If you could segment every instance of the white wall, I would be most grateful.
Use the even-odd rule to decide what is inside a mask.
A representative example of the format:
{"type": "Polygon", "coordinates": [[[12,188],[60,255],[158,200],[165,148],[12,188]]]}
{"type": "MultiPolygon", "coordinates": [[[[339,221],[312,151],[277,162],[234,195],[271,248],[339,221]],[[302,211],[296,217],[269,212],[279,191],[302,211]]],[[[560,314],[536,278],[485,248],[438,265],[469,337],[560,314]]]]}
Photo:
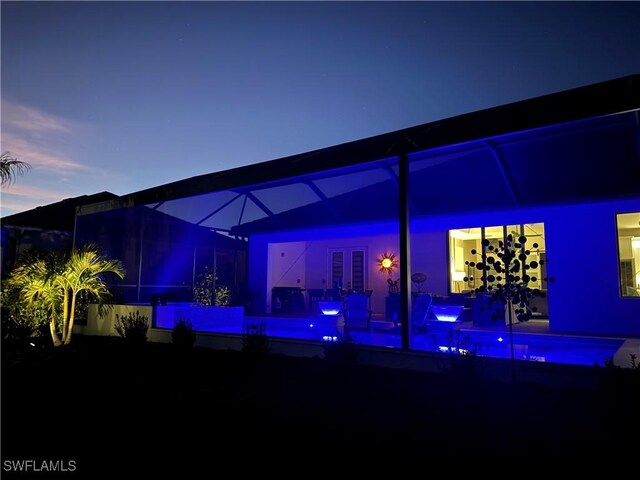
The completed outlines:
{"type": "Polygon", "coordinates": [[[305,270],[305,262],[306,242],[290,242],[286,243],[269,244],[268,249],[271,275],[270,282],[272,286],[295,287],[300,287],[304,288],[305,270]]]}
{"type": "Polygon", "coordinates": [[[440,295],[446,295],[449,293],[448,286],[448,282],[447,235],[447,231],[433,231],[429,232],[416,232],[411,235],[411,273],[421,272],[426,275],[426,280],[422,287],[424,291],[440,295]]]}
{"type": "MultiPolygon", "coordinates": [[[[593,203],[576,206],[556,206],[496,212],[485,212],[460,215],[436,216],[411,222],[412,272],[423,271],[427,276],[425,290],[440,294],[448,293],[447,234],[448,229],[524,223],[544,222],[547,259],[547,275],[555,280],[548,285],[548,304],[551,330],[558,332],[566,332],[615,335],[640,335],[640,298],[622,298],[619,289],[616,213],[640,211],[640,198],[622,201],[593,203]]],[[[384,298],[387,292],[386,279],[375,267],[375,258],[385,251],[399,252],[397,241],[397,224],[352,226],[341,229],[321,229],[252,236],[249,243],[250,288],[257,288],[266,302],[267,286],[268,243],[308,242],[304,274],[304,288],[323,288],[317,282],[323,278],[328,279],[327,248],[354,245],[366,245],[368,249],[368,288],[373,289],[372,305],[376,313],[384,312],[384,298]]]]}
{"type": "Polygon", "coordinates": [[[114,327],[116,319],[116,315],[122,316],[126,316],[130,313],[135,313],[137,310],[141,315],[146,316],[151,324],[152,316],[152,307],[149,305],[112,305],[106,306],[102,316],[98,314],[98,307],[95,303],[88,306],[87,319],[87,326],[75,325],[73,330],[77,333],[89,335],[118,335],[114,327]]]}
{"type": "MultiPolygon", "coordinates": [[[[362,249],[366,251],[365,278],[365,289],[372,289],[371,304],[374,313],[384,313],[385,305],[385,298],[388,293],[387,274],[379,271],[376,260],[381,255],[386,252],[398,253],[399,248],[396,237],[390,234],[381,234],[381,235],[340,238],[326,238],[310,241],[307,250],[307,280],[308,288],[330,288],[330,262],[329,249],[336,249],[348,251],[354,249],[362,249]]],[[[397,273],[391,277],[398,279],[397,273]]]]}
{"type": "MultiPolygon", "coordinates": [[[[364,249],[366,253],[366,288],[373,290],[371,301],[373,313],[385,313],[385,299],[388,294],[388,275],[379,271],[376,261],[384,252],[399,253],[398,237],[389,231],[398,227],[380,224],[368,228],[348,227],[344,229],[329,229],[321,231],[292,232],[269,235],[258,235],[251,237],[249,244],[249,273],[251,287],[261,292],[261,297],[269,310],[271,299],[270,293],[272,286],[300,286],[304,288],[330,288],[329,253],[330,249],[364,249]],[[267,277],[262,280],[252,273],[259,271],[267,264],[272,268],[271,274],[265,272],[267,277]],[[369,236],[362,235],[363,231],[372,232],[369,236]],[[305,237],[305,242],[298,241],[305,237]]],[[[423,288],[428,291],[444,295],[447,291],[448,282],[446,232],[421,232],[414,235],[412,241],[412,271],[423,272],[428,276],[423,288]]],[[[397,279],[398,275],[394,273],[393,278],[397,279]]]]}
{"type": "Polygon", "coordinates": [[[256,296],[256,313],[267,313],[270,308],[272,283],[274,278],[281,278],[277,274],[269,273],[269,267],[274,266],[280,273],[291,267],[290,273],[284,277],[293,283],[286,284],[281,281],[278,286],[300,286],[304,288],[329,288],[328,248],[366,247],[367,253],[367,288],[375,290],[372,296],[372,308],[376,311],[384,312],[384,298],[388,291],[387,276],[380,273],[374,265],[376,258],[386,251],[399,252],[398,242],[390,232],[397,231],[397,225],[381,224],[365,226],[356,226],[263,234],[250,236],[248,261],[249,269],[249,288],[256,296]],[[302,251],[304,261],[298,260],[294,262],[302,251]],[[363,231],[371,233],[371,236],[364,236],[363,231]],[[323,278],[326,283],[322,284],[323,278]],[[301,282],[297,283],[299,277],[301,282]]]}
{"type": "MultiPolygon", "coordinates": [[[[268,244],[268,248],[269,280],[266,285],[267,293],[271,291],[272,287],[299,287],[304,289],[306,284],[305,280],[306,274],[305,256],[307,253],[307,242],[288,242],[286,243],[272,243],[268,244]]],[[[270,312],[271,306],[271,295],[267,294],[267,307],[270,312]]]]}

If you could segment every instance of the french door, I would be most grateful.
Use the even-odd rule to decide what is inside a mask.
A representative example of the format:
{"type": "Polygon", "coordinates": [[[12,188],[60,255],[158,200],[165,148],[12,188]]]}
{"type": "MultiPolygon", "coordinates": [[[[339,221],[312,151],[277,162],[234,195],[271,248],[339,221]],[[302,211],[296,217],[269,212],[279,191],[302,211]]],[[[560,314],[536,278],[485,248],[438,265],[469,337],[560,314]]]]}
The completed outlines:
{"type": "Polygon", "coordinates": [[[330,288],[341,288],[347,290],[364,291],[366,287],[366,248],[347,248],[345,249],[330,249],[328,253],[329,265],[330,288]]]}

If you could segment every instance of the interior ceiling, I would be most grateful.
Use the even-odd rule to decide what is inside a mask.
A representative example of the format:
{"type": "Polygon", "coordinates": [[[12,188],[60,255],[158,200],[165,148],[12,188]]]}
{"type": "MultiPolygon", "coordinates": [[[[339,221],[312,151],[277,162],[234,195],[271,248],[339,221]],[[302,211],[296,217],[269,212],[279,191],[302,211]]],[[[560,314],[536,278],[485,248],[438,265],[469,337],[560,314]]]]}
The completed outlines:
{"type": "MultiPolygon", "coordinates": [[[[422,216],[480,210],[502,209],[617,198],[640,195],[640,137],[637,111],[577,121],[427,150],[410,155],[409,188],[410,209],[413,215],[422,216]]],[[[254,185],[149,205],[159,211],[205,227],[229,231],[245,236],[255,232],[302,228],[312,225],[337,225],[398,218],[398,177],[397,159],[391,158],[341,169],[321,172],[259,185],[254,185]]]]}
{"type": "Polygon", "coordinates": [[[619,228],[624,229],[640,229],[640,213],[634,213],[630,214],[626,214],[618,215],[617,220],[619,228]]]}

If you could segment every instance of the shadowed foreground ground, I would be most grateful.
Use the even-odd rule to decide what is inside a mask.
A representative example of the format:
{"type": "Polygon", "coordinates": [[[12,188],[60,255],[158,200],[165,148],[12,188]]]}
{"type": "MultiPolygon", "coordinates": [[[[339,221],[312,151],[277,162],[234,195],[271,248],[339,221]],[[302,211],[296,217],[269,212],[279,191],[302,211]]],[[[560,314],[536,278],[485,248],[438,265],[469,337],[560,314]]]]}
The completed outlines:
{"type": "Polygon", "coordinates": [[[196,349],[181,353],[171,345],[147,343],[140,349],[128,349],[117,338],[77,337],[69,349],[36,348],[16,350],[11,346],[3,345],[2,386],[2,459],[65,460],[75,460],[76,471],[57,475],[93,478],[103,475],[156,474],[179,470],[181,478],[213,478],[218,471],[234,468],[238,476],[257,468],[261,473],[296,472],[301,476],[322,471],[331,476],[345,467],[362,473],[418,466],[423,473],[446,466],[453,472],[501,471],[506,462],[525,460],[526,469],[559,464],[619,466],[637,457],[640,446],[640,398],[636,371],[631,382],[593,389],[570,389],[531,384],[496,382],[448,373],[437,374],[357,365],[335,365],[321,358],[300,358],[271,355],[256,360],[240,352],[196,349]]]}

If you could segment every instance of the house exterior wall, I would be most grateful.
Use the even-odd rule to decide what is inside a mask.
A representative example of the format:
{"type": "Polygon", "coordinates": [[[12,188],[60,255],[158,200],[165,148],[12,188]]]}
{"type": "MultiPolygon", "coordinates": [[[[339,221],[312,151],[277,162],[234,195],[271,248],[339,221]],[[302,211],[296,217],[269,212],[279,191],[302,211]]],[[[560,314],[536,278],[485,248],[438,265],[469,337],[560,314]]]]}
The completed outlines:
{"type": "MultiPolygon", "coordinates": [[[[640,335],[640,298],[622,298],[619,291],[616,213],[640,211],[640,198],[620,201],[591,203],[431,217],[412,220],[411,225],[411,272],[423,272],[427,275],[424,290],[443,295],[448,293],[447,231],[451,229],[526,223],[544,223],[547,258],[547,275],[555,280],[549,284],[548,294],[550,331],[610,335],[640,335]]],[[[252,236],[249,242],[249,255],[250,287],[261,291],[266,302],[271,287],[267,279],[269,260],[269,244],[277,244],[280,250],[288,242],[297,242],[296,251],[300,254],[301,242],[305,243],[304,265],[295,270],[303,288],[323,288],[322,279],[328,279],[327,253],[330,248],[367,247],[368,287],[373,289],[372,304],[374,312],[384,312],[384,295],[374,294],[386,291],[386,275],[380,273],[375,266],[375,259],[386,250],[398,251],[396,237],[397,223],[380,224],[354,225],[342,228],[314,229],[266,234],[252,236]]]]}
{"type": "Polygon", "coordinates": [[[420,272],[426,274],[426,280],[422,288],[424,291],[443,296],[448,294],[447,231],[433,231],[413,232],[411,235],[410,245],[411,251],[411,272],[414,273],[420,272]]]}
{"type": "Polygon", "coordinates": [[[548,235],[548,248],[550,259],[548,266],[549,275],[555,278],[549,292],[549,308],[554,320],[551,324],[551,330],[613,335],[640,335],[640,298],[624,298],[620,296],[616,222],[616,214],[640,210],[640,200],[615,202],[568,207],[556,210],[555,215],[550,214],[545,224],[548,235]],[[586,238],[586,241],[577,241],[577,237],[586,238]]]}
{"type": "MultiPolygon", "coordinates": [[[[249,254],[250,288],[255,292],[260,292],[259,297],[263,299],[267,306],[263,313],[270,311],[271,305],[270,291],[273,286],[288,286],[305,288],[330,288],[329,255],[329,250],[343,250],[362,249],[366,250],[366,288],[373,290],[371,305],[374,313],[385,313],[385,298],[388,293],[387,275],[379,271],[376,260],[385,252],[399,253],[397,236],[389,232],[398,226],[384,223],[362,226],[352,226],[342,229],[307,230],[303,231],[257,235],[251,237],[249,244],[249,254]],[[363,232],[372,232],[368,237],[363,232]],[[262,277],[253,273],[262,272],[262,277]],[[279,273],[289,270],[286,275],[279,273]],[[299,239],[308,239],[301,243],[299,239]]],[[[446,231],[423,231],[412,234],[412,272],[424,272],[428,277],[422,289],[440,295],[448,294],[447,239],[446,231]]],[[[397,272],[391,278],[398,279],[397,272]]]]}
{"type": "Polygon", "coordinates": [[[387,276],[380,273],[375,266],[375,259],[386,251],[399,251],[398,242],[390,232],[397,231],[397,226],[389,223],[379,223],[338,228],[316,229],[269,233],[252,236],[249,241],[249,288],[257,300],[258,310],[261,303],[265,306],[260,313],[271,312],[271,288],[275,286],[286,287],[317,288],[330,288],[329,279],[328,249],[340,249],[363,248],[367,250],[366,279],[367,288],[375,290],[372,299],[372,307],[374,311],[384,311],[384,297],[379,293],[388,291],[387,276]],[[286,275],[273,275],[274,271],[280,272],[289,271],[286,275]],[[370,236],[365,236],[362,232],[369,232],[370,236]]]}
{"type": "MultiPolygon", "coordinates": [[[[398,252],[397,240],[392,234],[380,234],[372,236],[359,236],[343,238],[325,238],[308,242],[307,271],[309,288],[330,288],[330,273],[329,250],[338,250],[343,251],[347,254],[354,250],[365,250],[365,289],[373,290],[371,298],[371,307],[374,313],[384,312],[385,304],[385,298],[388,292],[387,275],[378,271],[376,259],[384,252],[398,252]]],[[[397,274],[393,274],[393,279],[397,279],[397,274]]]]}
{"type": "Polygon", "coordinates": [[[247,307],[246,312],[256,314],[265,314],[270,306],[270,296],[267,295],[268,286],[268,281],[271,264],[269,257],[269,247],[268,243],[258,237],[249,241],[248,248],[248,270],[247,287],[250,303],[247,307]]]}
{"type": "Polygon", "coordinates": [[[287,242],[289,243],[269,244],[270,274],[270,280],[269,284],[273,286],[298,287],[305,288],[305,265],[304,258],[307,242],[287,242]]]}
{"type": "Polygon", "coordinates": [[[640,211],[640,198],[617,201],[587,203],[576,205],[565,205],[531,209],[489,212],[422,219],[412,225],[414,231],[426,230],[445,231],[449,229],[511,224],[542,222],[545,226],[548,277],[555,279],[549,285],[548,295],[550,331],[611,335],[640,335],[640,298],[622,298],[619,291],[619,279],[616,222],[616,213],[640,211]]]}

